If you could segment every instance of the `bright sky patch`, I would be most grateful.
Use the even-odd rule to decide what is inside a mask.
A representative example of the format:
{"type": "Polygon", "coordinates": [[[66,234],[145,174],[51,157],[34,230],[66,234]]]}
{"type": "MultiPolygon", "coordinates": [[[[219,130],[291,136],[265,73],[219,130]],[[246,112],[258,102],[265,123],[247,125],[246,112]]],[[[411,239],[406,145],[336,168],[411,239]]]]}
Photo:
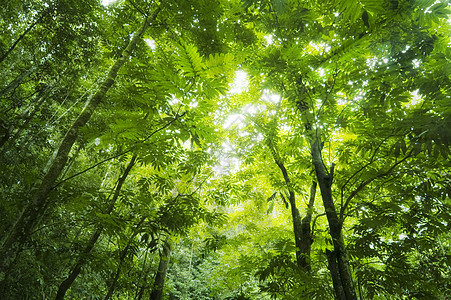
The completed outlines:
{"type": "Polygon", "coordinates": [[[229,92],[231,94],[238,94],[248,88],[249,84],[247,77],[247,73],[246,72],[242,70],[238,70],[237,72],[236,70],[234,82],[232,83],[231,88],[229,92]]]}
{"type": "Polygon", "coordinates": [[[118,0],[102,0],[102,4],[103,6],[107,6],[117,1],[118,0]]]}

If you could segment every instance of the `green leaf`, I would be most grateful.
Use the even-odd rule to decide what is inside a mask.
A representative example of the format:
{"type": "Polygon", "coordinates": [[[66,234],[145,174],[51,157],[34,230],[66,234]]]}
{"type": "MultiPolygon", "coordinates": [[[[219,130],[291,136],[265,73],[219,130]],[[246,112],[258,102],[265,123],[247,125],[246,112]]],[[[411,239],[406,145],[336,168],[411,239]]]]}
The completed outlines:
{"type": "Polygon", "coordinates": [[[401,139],[400,143],[400,147],[402,151],[403,154],[406,154],[406,144],[404,139],[401,139]]]}
{"type": "Polygon", "coordinates": [[[436,145],[440,148],[440,152],[443,158],[448,159],[449,154],[450,152],[449,147],[448,147],[445,145],[439,144],[441,145],[436,145]]]}
{"type": "Polygon", "coordinates": [[[194,77],[202,75],[204,67],[201,56],[198,52],[196,47],[192,44],[186,43],[181,43],[179,49],[178,54],[175,59],[178,65],[178,68],[182,74],[186,77],[194,77]]]}
{"type": "Polygon", "coordinates": [[[415,0],[414,4],[415,3],[418,6],[423,8],[427,8],[434,4],[437,1],[433,0],[415,0]]]}
{"type": "Polygon", "coordinates": [[[386,8],[384,1],[378,0],[360,0],[361,3],[367,12],[374,14],[380,14],[385,12],[386,8]]]}
{"type": "Polygon", "coordinates": [[[441,2],[432,6],[431,10],[433,14],[434,14],[441,18],[447,18],[448,15],[451,14],[451,9],[449,8],[449,4],[448,4],[441,2]]]}

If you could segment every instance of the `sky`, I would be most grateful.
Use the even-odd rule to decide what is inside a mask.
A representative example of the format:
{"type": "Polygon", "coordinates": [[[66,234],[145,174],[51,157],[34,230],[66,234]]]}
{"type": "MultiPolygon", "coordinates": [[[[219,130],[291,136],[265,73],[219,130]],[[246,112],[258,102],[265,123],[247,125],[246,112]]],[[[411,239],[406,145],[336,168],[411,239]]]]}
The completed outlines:
{"type": "Polygon", "coordinates": [[[118,0],[102,0],[102,4],[105,6],[107,6],[112,3],[118,0]]]}

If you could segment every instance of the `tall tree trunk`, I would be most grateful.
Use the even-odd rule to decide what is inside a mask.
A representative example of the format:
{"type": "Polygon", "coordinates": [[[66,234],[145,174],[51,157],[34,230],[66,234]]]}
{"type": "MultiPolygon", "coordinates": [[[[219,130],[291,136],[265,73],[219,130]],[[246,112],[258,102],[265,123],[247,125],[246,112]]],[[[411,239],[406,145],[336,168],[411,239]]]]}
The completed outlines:
{"type": "Polygon", "coordinates": [[[302,243],[300,245],[300,252],[302,256],[301,267],[305,270],[310,271],[311,269],[310,256],[313,239],[311,231],[311,222],[313,211],[314,199],[315,201],[317,183],[313,181],[310,192],[310,196],[307,210],[306,215],[301,222],[301,230],[300,234],[302,243]]]}
{"type": "Polygon", "coordinates": [[[163,291],[165,279],[170,259],[171,250],[170,245],[168,241],[168,239],[167,238],[165,242],[164,242],[162,251],[160,253],[160,260],[157,273],[156,274],[152,292],[150,296],[150,300],[161,300],[163,295],[163,291]]]}
{"type": "Polygon", "coordinates": [[[138,233],[141,225],[147,217],[142,217],[141,219],[135,227],[134,233],[131,235],[128,241],[126,246],[121,252],[119,258],[119,262],[116,271],[115,276],[114,276],[104,300],[109,300],[113,294],[122,269],[122,266],[128,253],[131,244],[138,233]]]}
{"type": "Polygon", "coordinates": [[[22,243],[37,224],[40,218],[44,214],[46,206],[47,207],[54,203],[48,203],[48,196],[65,165],[67,161],[69,153],[78,136],[79,131],[89,120],[99,104],[102,102],[106,94],[113,84],[119,70],[129,58],[137,43],[141,39],[149,24],[156,19],[159,9],[157,9],[152,16],[149,23],[148,16],[144,21],[142,26],[134,36],[120,56],[112,66],[106,79],[100,86],[98,90],[87,102],[83,110],[67,132],[60,145],[56,155],[49,169],[35,191],[34,196],[20,214],[16,221],[9,230],[3,237],[0,246],[0,275],[3,270],[8,265],[17,245],[22,243]]]}
{"type": "Polygon", "coordinates": [[[310,198],[306,216],[301,221],[300,213],[296,206],[296,196],[287,170],[278,152],[277,146],[271,138],[267,138],[267,145],[271,152],[275,163],[277,164],[283,175],[285,183],[289,192],[289,199],[293,224],[293,230],[295,239],[296,251],[296,263],[299,268],[305,271],[310,271],[311,268],[310,263],[310,252],[312,240],[310,229],[311,217],[316,191],[316,183],[312,186],[310,198]]]}
{"type": "MultiPolygon", "coordinates": [[[[86,262],[88,256],[101,234],[103,230],[103,226],[99,226],[91,236],[80,257],[68,276],[60,285],[58,289],[57,294],[55,299],[60,300],[64,299],[66,293],[81,272],[82,268],[86,262]]],[[[105,213],[105,214],[109,214],[113,211],[115,203],[116,203],[123,185],[132,168],[136,162],[137,155],[134,155],[127,166],[123,174],[119,179],[112,199],[105,213]]]]}
{"type": "Polygon", "coordinates": [[[326,250],[326,254],[328,262],[328,268],[330,272],[334,289],[335,293],[335,299],[338,300],[345,300],[347,299],[343,289],[343,285],[341,279],[337,262],[337,258],[336,253],[335,251],[326,250]]]}
{"type": "Polygon", "coordinates": [[[275,157],[274,158],[276,163],[280,169],[283,175],[286,184],[289,191],[289,201],[290,205],[293,224],[293,230],[295,239],[296,251],[296,260],[298,267],[307,270],[306,267],[310,259],[306,257],[302,250],[307,248],[307,245],[303,245],[306,243],[310,243],[310,241],[302,240],[302,223],[300,215],[296,205],[295,193],[292,187],[290,179],[287,171],[283,163],[275,157]]]}
{"type": "MultiPolygon", "coordinates": [[[[353,300],[357,298],[354,288],[351,271],[345,246],[342,234],[342,225],[338,217],[333,200],[331,187],[333,179],[334,164],[332,165],[329,174],[326,170],[321,155],[321,148],[319,139],[312,135],[311,148],[311,153],[314,167],[316,172],[316,176],[320,187],[323,203],[328,221],[330,234],[333,241],[334,249],[332,259],[336,259],[339,274],[342,287],[347,300],[353,300]]],[[[339,291],[336,288],[336,294],[340,295],[339,291]]],[[[333,261],[328,264],[334,266],[333,261]]],[[[331,275],[334,276],[334,275],[331,270],[331,275]]]]}

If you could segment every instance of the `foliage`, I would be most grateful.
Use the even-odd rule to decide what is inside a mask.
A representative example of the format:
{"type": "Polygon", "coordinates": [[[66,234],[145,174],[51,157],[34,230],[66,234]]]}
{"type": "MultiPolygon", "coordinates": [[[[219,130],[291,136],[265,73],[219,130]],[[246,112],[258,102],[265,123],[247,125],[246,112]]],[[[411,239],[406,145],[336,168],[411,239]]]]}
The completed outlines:
{"type": "Polygon", "coordinates": [[[0,293],[3,299],[55,298],[60,284],[81,264],[81,270],[65,297],[90,300],[105,297],[110,290],[116,299],[141,299],[150,296],[162,249],[166,242],[173,245],[164,292],[167,299],[334,299],[332,268],[327,254],[337,247],[320,190],[309,206],[312,181],[321,183],[315,168],[312,146],[319,141],[320,160],[330,179],[332,198],[346,249],[355,290],[360,299],[447,299],[450,289],[450,188],[451,93],[450,6],[447,1],[415,0],[341,0],[303,1],[294,0],[172,1],[118,0],[107,5],[95,0],[13,0],[0,6],[0,199],[2,241],[29,205],[51,166],[66,134],[108,77],[110,68],[118,61],[144,21],[150,25],[113,80],[113,84],[79,133],[43,205],[33,215],[37,224],[15,241],[14,255],[2,258],[0,269],[0,293]],[[311,238],[308,259],[312,270],[301,269],[296,263],[295,223],[291,200],[295,198],[301,220],[310,215],[311,238]]]}

